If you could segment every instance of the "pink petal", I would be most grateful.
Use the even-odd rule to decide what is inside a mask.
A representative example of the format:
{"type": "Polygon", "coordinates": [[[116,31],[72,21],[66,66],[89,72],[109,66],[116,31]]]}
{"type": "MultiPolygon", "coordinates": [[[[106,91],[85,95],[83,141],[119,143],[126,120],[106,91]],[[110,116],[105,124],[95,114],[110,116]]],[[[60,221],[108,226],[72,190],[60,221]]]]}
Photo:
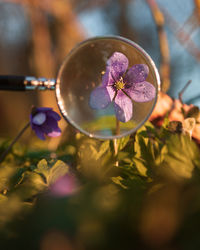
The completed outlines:
{"type": "Polygon", "coordinates": [[[156,90],[154,86],[150,83],[145,81],[143,82],[134,83],[132,87],[124,89],[124,90],[134,101],[139,102],[146,102],[150,101],[155,98],[156,94],[156,90]]]}
{"type": "Polygon", "coordinates": [[[114,102],[115,111],[117,119],[121,121],[122,122],[128,122],[132,117],[132,100],[128,97],[120,90],[121,91],[118,91],[117,95],[114,102]]]}
{"type": "Polygon", "coordinates": [[[74,176],[67,174],[61,177],[54,183],[52,185],[50,188],[50,191],[52,195],[57,196],[61,196],[59,197],[71,195],[75,193],[77,191],[79,184],[78,186],[78,182],[74,176]]]}
{"type": "Polygon", "coordinates": [[[48,132],[47,136],[52,137],[57,137],[61,135],[61,131],[53,131],[49,133],[48,132]]]}
{"type": "Polygon", "coordinates": [[[115,93],[115,91],[111,88],[113,87],[103,87],[102,86],[95,88],[91,93],[89,103],[91,108],[96,109],[103,109],[107,107],[112,101],[114,97],[115,93]]]}
{"type": "Polygon", "coordinates": [[[144,80],[147,78],[149,71],[149,69],[147,65],[143,64],[137,64],[135,65],[128,70],[124,78],[124,82],[132,84],[134,83],[146,81],[144,80]]]}

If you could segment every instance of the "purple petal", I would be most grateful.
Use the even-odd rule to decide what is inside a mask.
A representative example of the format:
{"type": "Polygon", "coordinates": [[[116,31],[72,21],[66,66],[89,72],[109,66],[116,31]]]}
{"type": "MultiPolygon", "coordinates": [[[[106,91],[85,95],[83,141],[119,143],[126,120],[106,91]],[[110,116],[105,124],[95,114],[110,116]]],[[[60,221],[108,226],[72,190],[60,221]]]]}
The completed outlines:
{"type": "Polygon", "coordinates": [[[36,108],[36,112],[46,112],[52,110],[52,108],[44,107],[39,107],[41,108],[36,108]]]}
{"type": "Polygon", "coordinates": [[[37,115],[32,116],[32,123],[38,125],[42,125],[46,120],[46,114],[44,112],[40,112],[36,114],[37,115]]]}
{"type": "Polygon", "coordinates": [[[124,82],[129,83],[134,83],[146,81],[144,80],[147,78],[149,71],[149,69],[147,65],[143,64],[137,64],[135,65],[128,70],[124,78],[124,82]]]}
{"type": "Polygon", "coordinates": [[[106,70],[105,74],[102,76],[102,85],[106,87],[108,85],[113,85],[115,81],[113,78],[112,73],[111,75],[110,67],[107,67],[106,70]]]}
{"type": "Polygon", "coordinates": [[[56,120],[57,121],[59,121],[61,118],[59,114],[56,112],[51,110],[47,112],[47,113],[48,118],[49,116],[56,120]]]}
{"type": "Polygon", "coordinates": [[[45,137],[43,132],[39,126],[33,126],[33,130],[34,130],[38,138],[42,140],[45,140],[45,137]]]}
{"type": "Polygon", "coordinates": [[[125,91],[134,101],[139,102],[146,102],[150,101],[155,98],[156,94],[156,90],[154,86],[150,83],[145,81],[144,82],[134,83],[132,87],[125,89],[125,91]]]}
{"type": "Polygon", "coordinates": [[[41,128],[43,132],[47,134],[53,132],[51,131],[56,131],[54,130],[58,129],[58,124],[56,120],[50,117],[49,116],[45,123],[41,125],[41,128]]]}
{"type": "Polygon", "coordinates": [[[102,86],[95,88],[91,93],[89,103],[91,108],[96,109],[103,109],[107,107],[110,104],[114,97],[115,93],[115,91],[111,88],[113,87],[103,87],[102,86]]]}
{"type": "Polygon", "coordinates": [[[30,121],[32,129],[34,130],[36,134],[41,140],[45,140],[45,134],[52,137],[59,136],[61,133],[61,131],[59,127],[58,126],[58,120],[60,120],[60,116],[50,108],[43,107],[41,108],[35,108],[31,114],[30,117],[30,121]]]}
{"type": "Polygon", "coordinates": [[[125,73],[128,67],[128,58],[123,54],[119,52],[114,52],[112,56],[108,59],[107,63],[106,74],[108,70],[109,73],[110,71],[110,74],[114,81],[115,82],[125,73]]]}
{"type": "Polygon", "coordinates": [[[61,131],[60,128],[57,128],[57,129],[47,134],[47,136],[52,137],[57,137],[61,135],[61,131]]]}
{"type": "Polygon", "coordinates": [[[118,91],[117,95],[114,102],[115,111],[117,119],[121,121],[122,122],[128,122],[132,117],[132,100],[128,97],[121,91],[118,91]]]}

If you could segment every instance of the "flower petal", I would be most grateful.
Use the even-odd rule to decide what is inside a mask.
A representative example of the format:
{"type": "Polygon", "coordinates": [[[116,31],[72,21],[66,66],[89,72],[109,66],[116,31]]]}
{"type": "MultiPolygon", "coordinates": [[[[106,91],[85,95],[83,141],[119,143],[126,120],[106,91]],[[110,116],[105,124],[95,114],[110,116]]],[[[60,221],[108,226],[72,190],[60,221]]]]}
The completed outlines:
{"type": "Polygon", "coordinates": [[[48,118],[45,123],[41,125],[41,128],[43,132],[47,134],[50,133],[55,130],[58,129],[58,122],[54,119],[52,117],[48,117],[48,118]]]}
{"type": "Polygon", "coordinates": [[[42,112],[40,112],[38,113],[32,117],[32,123],[38,125],[42,125],[46,120],[46,113],[42,112]]]}
{"type": "Polygon", "coordinates": [[[46,112],[52,110],[52,108],[46,107],[38,107],[40,108],[36,108],[36,112],[46,112]]]}
{"type": "Polygon", "coordinates": [[[146,81],[144,80],[147,78],[149,71],[149,69],[147,65],[143,64],[137,64],[135,65],[128,70],[124,78],[124,82],[132,84],[134,83],[146,81]]]}
{"type": "Polygon", "coordinates": [[[123,75],[126,71],[128,67],[128,58],[123,54],[119,52],[114,52],[112,56],[108,59],[107,64],[106,72],[110,72],[110,74],[114,81],[115,83],[120,77],[124,76],[123,75]]]}
{"type": "Polygon", "coordinates": [[[118,91],[117,95],[114,102],[115,111],[117,119],[121,121],[122,122],[128,122],[132,117],[132,100],[128,97],[121,91],[118,91]]]}
{"type": "Polygon", "coordinates": [[[61,135],[61,130],[58,126],[58,128],[47,134],[47,136],[52,137],[57,137],[61,135]]]}
{"type": "Polygon", "coordinates": [[[31,113],[30,116],[30,123],[32,128],[35,132],[38,137],[42,140],[45,140],[45,135],[51,136],[52,137],[59,136],[61,133],[61,131],[59,127],[58,126],[58,120],[60,120],[60,116],[50,108],[43,107],[41,108],[33,108],[31,113]]]}
{"type": "Polygon", "coordinates": [[[44,132],[43,132],[39,126],[34,126],[32,127],[36,134],[39,139],[44,140],[45,140],[44,132]]]}
{"type": "Polygon", "coordinates": [[[91,93],[89,103],[91,108],[96,109],[103,109],[107,107],[110,104],[114,97],[115,93],[115,91],[111,88],[113,87],[103,87],[102,86],[95,88],[91,93]]]}
{"type": "Polygon", "coordinates": [[[56,112],[51,110],[47,112],[47,116],[49,116],[56,120],[57,121],[59,121],[61,118],[59,114],[56,112]]]}
{"type": "Polygon", "coordinates": [[[106,67],[106,71],[104,75],[102,77],[102,85],[106,87],[108,85],[113,85],[115,83],[115,79],[114,81],[112,74],[111,73],[110,67],[106,67]]]}
{"type": "Polygon", "coordinates": [[[156,90],[154,86],[150,83],[145,81],[143,82],[134,83],[132,87],[123,90],[125,90],[125,91],[134,101],[139,102],[146,102],[150,101],[155,98],[156,94],[156,90]]]}

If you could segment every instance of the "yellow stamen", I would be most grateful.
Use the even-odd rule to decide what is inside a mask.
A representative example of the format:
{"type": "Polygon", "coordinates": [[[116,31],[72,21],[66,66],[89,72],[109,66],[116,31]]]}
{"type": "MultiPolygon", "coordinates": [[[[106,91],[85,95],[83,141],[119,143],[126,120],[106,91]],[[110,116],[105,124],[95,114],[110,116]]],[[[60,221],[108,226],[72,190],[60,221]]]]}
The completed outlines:
{"type": "Polygon", "coordinates": [[[116,90],[120,90],[124,88],[125,84],[124,85],[123,80],[119,80],[121,81],[117,81],[114,85],[116,89],[116,90]]]}

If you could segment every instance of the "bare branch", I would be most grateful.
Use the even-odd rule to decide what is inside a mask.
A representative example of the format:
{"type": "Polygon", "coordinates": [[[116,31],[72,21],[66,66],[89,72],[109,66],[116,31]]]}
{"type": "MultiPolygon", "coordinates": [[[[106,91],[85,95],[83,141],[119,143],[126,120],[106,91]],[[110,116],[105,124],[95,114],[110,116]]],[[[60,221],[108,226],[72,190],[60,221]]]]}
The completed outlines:
{"type": "Polygon", "coordinates": [[[187,88],[191,83],[193,81],[189,80],[184,87],[179,93],[179,99],[182,104],[183,104],[182,98],[183,94],[187,88]]]}
{"type": "Polygon", "coordinates": [[[190,35],[182,28],[180,26],[176,21],[169,13],[165,8],[162,8],[162,13],[163,11],[166,21],[166,25],[168,25],[168,26],[178,40],[191,55],[199,62],[200,62],[200,51],[196,45],[192,40],[190,37],[190,35]]]}
{"type": "Polygon", "coordinates": [[[146,1],[150,8],[152,13],[153,18],[157,28],[159,40],[160,49],[161,57],[161,64],[160,68],[161,82],[162,83],[161,87],[162,91],[166,92],[169,89],[170,85],[170,59],[168,42],[166,33],[164,29],[164,26],[165,22],[163,14],[159,8],[156,2],[156,0],[146,0],[146,1]]]}

